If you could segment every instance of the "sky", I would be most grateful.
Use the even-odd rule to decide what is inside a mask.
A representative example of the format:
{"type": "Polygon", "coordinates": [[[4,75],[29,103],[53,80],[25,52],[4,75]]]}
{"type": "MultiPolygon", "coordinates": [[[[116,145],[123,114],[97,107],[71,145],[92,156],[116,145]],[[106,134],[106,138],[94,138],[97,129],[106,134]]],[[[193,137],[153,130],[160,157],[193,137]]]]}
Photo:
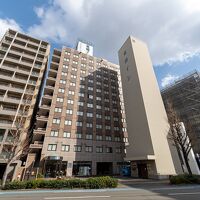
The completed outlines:
{"type": "Polygon", "coordinates": [[[1,0],[0,13],[0,37],[2,37],[6,30],[10,28],[20,31],[50,42],[52,47],[61,48],[63,45],[74,48],[78,39],[83,39],[90,42],[94,45],[94,56],[104,58],[114,63],[118,64],[118,50],[129,35],[131,35],[144,41],[148,46],[155,72],[160,88],[164,88],[175,80],[188,73],[196,69],[200,71],[200,0],[119,0],[1,0]]]}

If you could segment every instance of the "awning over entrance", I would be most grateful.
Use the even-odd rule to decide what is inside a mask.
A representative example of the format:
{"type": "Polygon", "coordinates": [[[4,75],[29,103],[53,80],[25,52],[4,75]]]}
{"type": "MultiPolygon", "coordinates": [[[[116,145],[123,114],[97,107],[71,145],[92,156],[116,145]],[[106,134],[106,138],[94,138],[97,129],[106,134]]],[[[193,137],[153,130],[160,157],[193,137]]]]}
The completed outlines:
{"type": "Polygon", "coordinates": [[[61,156],[49,156],[45,158],[45,160],[52,161],[62,161],[63,159],[63,157],[61,156]]]}

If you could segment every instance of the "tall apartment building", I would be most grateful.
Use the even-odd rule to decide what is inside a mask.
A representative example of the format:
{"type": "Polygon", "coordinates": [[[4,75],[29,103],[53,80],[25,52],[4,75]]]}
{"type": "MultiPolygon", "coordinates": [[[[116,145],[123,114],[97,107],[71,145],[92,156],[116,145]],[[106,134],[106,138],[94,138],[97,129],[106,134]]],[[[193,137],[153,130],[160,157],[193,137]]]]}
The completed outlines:
{"type": "Polygon", "coordinates": [[[22,110],[25,103],[30,105],[29,109],[24,117],[24,124],[25,128],[30,128],[33,124],[34,118],[41,93],[41,87],[44,79],[44,75],[47,67],[48,58],[50,49],[50,45],[46,42],[29,36],[19,32],[12,30],[8,30],[5,34],[0,42],[0,179],[2,176],[6,165],[7,159],[9,155],[5,148],[12,143],[12,138],[10,130],[16,130],[16,121],[22,110]]]}
{"type": "Polygon", "coordinates": [[[200,155],[200,74],[198,71],[194,71],[187,74],[182,77],[181,77],[173,83],[169,85],[161,91],[161,93],[163,100],[166,106],[167,101],[171,102],[175,110],[185,125],[187,130],[188,123],[190,124],[196,136],[193,149],[195,153],[200,155]]]}
{"type": "Polygon", "coordinates": [[[125,115],[123,111],[123,100],[122,96],[119,66],[102,59],[92,56],[93,51],[92,46],[78,42],[78,50],[65,47],[62,50],[54,49],[49,71],[40,107],[38,113],[36,126],[34,131],[33,142],[31,145],[32,151],[29,155],[26,164],[26,169],[34,175],[38,171],[48,177],[54,177],[60,175],[69,176],[76,175],[80,176],[108,174],[118,174],[120,166],[123,164],[124,159],[125,143],[127,140],[127,134],[125,124],[125,115]]]}
{"type": "Polygon", "coordinates": [[[129,145],[127,148],[127,153],[126,160],[131,161],[132,176],[147,178],[147,177],[154,178],[162,178],[171,174],[175,174],[175,170],[168,143],[167,138],[169,127],[167,121],[167,117],[160,93],[147,47],[145,43],[130,36],[119,50],[119,58],[121,74],[124,99],[128,133],[129,139],[129,145]]]}

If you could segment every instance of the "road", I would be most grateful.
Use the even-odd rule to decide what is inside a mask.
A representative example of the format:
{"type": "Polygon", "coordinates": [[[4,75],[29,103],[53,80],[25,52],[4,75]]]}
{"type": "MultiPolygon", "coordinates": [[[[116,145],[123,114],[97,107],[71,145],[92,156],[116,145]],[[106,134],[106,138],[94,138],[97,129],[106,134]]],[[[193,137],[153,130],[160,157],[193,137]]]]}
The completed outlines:
{"type": "Polygon", "coordinates": [[[20,191],[0,191],[0,200],[79,200],[83,199],[94,200],[176,200],[200,200],[200,186],[195,185],[193,186],[176,186],[154,187],[140,188],[128,187],[112,189],[88,190],[42,190],[20,191]]]}

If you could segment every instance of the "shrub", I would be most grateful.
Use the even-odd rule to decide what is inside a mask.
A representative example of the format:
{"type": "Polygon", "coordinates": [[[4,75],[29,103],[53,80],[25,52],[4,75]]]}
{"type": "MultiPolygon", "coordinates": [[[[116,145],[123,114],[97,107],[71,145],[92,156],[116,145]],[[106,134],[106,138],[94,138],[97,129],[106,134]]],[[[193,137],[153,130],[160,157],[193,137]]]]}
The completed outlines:
{"type": "Polygon", "coordinates": [[[66,188],[70,189],[77,188],[99,189],[100,188],[112,188],[117,187],[118,183],[117,179],[111,178],[113,177],[104,176],[106,177],[99,177],[83,179],[75,179],[55,180],[39,180],[21,181],[8,182],[3,189],[8,189],[6,190],[13,189],[27,189],[44,188],[55,189],[66,188]]]}
{"type": "Polygon", "coordinates": [[[200,176],[195,175],[183,174],[181,175],[171,176],[170,179],[169,178],[171,184],[197,184],[199,183],[200,185],[200,176]]]}
{"type": "Polygon", "coordinates": [[[6,184],[3,189],[11,190],[18,189],[25,189],[26,187],[26,182],[22,181],[15,181],[7,183],[6,184]]]}

